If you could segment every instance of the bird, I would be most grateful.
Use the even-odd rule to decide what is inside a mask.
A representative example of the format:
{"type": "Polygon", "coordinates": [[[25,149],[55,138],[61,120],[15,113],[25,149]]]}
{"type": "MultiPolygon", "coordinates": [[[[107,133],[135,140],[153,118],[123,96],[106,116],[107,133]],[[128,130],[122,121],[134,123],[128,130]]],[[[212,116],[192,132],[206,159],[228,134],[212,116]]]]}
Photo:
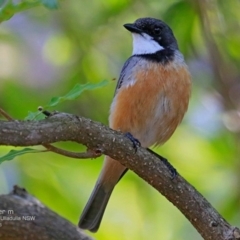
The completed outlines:
{"type": "MultiPolygon", "coordinates": [[[[187,110],[191,93],[191,75],[186,64],[183,56],[179,49],[177,41],[171,29],[166,23],[161,20],[149,17],[137,19],[134,23],[128,23],[123,25],[126,29],[132,33],[133,41],[133,49],[132,54],[125,63],[120,73],[112,103],[111,103],[109,119],[109,127],[129,135],[141,143],[142,147],[147,148],[151,146],[156,146],[164,144],[172,135],[177,127],[181,122],[187,110]]],[[[102,169],[92,193],[81,215],[78,226],[82,229],[88,230],[95,233],[99,228],[103,215],[112,192],[115,186],[127,171],[128,169],[117,161],[106,155],[102,169]]]]}

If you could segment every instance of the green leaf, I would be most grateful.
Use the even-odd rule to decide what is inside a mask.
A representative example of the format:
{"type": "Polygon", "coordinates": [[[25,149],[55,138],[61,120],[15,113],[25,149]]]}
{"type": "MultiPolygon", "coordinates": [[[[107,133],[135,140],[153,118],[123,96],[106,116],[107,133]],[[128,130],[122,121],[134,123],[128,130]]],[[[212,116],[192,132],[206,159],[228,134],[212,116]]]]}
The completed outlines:
{"type": "MultiPolygon", "coordinates": [[[[93,83],[79,84],[75,85],[73,89],[63,96],[59,97],[53,97],[46,106],[43,107],[44,110],[49,109],[47,108],[53,107],[65,101],[77,99],[85,90],[92,90],[105,86],[111,82],[107,80],[104,80],[98,83],[93,83]]],[[[45,118],[45,115],[43,114],[39,111],[35,112],[29,112],[27,118],[26,116],[25,120],[41,120],[45,118]]]]}
{"type": "Polygon", "coordinates": [[[29,111],[27,117],[26,116],[25,120],[40,120],[45,119],[46,116],[42,113],[40,111],[34,112],[29,111]]]}
{"type": "Polygon", "coordinates": [[[15,158],[15,157],[23,155],[27,153],[37,153],[45,151],[46,150],[40,150],[29,148],[23,148],[25,149],[17,150],[11,150],[5,155],[1,157],[0,158],[0,164],[5,161],[9,161],[15,158]]]}
{"type": "Polygon", "coordinates": [[[71,90],[65,95],[61,97],[53,97],[47,105],[47,106],[44,107],[44,109],[55,106],[62,102],[69,100],[73,100],[80,96],[85,90],[94,90],[94,89],[102,87],[108,84],[110,82],[106,80],[103,80],[103,81],[96,84],[92,83],[87,83],[82,85],[80,84],[75,85],[73,89],[71,90]]]}
{"type": "Polygon", "coordinates": [[[41,0],[42,4],[46,7],[50,9],[57,9],[58,7],[58,0],[41,0]]]}

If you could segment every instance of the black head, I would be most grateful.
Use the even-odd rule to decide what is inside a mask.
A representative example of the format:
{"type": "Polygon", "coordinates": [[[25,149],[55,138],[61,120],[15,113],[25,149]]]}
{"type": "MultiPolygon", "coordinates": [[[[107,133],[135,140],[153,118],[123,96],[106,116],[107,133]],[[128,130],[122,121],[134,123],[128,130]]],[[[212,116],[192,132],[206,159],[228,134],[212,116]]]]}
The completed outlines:
{"type": "MultiPolygon", "coordinates": [[[[160,20],[152,18],[141,18],[136,20],[133,24],[125,24],[124,27],[132,33],[135,38],[134,41],[134,45],[138,44],[139,46],[133,46],[139,48],[140,50],[140,46],[138,40],[141,39],[141,46],[146,48],[149,47],[150,51],[149,53],[153,53],[153,48],[151,51],[150,41],[157,43],[160,46],[158,50],[165,49],[178,50],[178,45],[176,40],[171,29],[167,24],[160,20]],[[147,40],[145,42],[149,46],[144,46],[143,40],[147,40]],[[141,36],[145,39],[142,39],[140,37],[141,36]]],[[[157,44],[155,47],[156,47],[157,50],[157,44]]],[[[147,50],[146,53],[148,53],[147,50]]]]}

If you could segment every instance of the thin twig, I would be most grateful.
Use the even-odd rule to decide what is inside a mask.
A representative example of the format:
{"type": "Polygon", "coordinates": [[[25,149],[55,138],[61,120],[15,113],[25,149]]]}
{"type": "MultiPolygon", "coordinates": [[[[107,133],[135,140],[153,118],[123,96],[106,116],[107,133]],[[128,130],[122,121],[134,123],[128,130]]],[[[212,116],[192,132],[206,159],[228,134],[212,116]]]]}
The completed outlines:
{"type": "Polygon", "coordinates": [[[85,152],[72,152],[61,149],[54,146],[50,144],[42,144],[42,146],[43,146],[48,150],[55,153],[66,156],[68,157],[81,159],[94,158],[100,157],[102,154],[101,150],[99,149],[93,150],[89,149],[85,152]]]}
{"type": "Polygon", "coordinates": [[[10,121],[15,119],[12,118],[12,117],[1,108],[0,107],[0,113],[8,120],[10,121]]]}

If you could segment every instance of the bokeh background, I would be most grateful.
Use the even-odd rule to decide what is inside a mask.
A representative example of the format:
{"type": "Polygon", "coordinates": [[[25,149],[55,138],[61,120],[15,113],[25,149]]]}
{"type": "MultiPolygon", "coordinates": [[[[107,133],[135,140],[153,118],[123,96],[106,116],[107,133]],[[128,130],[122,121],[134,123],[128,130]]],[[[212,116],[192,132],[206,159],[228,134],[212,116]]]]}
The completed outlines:
{"type": "MultiPolygon", "coordinates": [[[[131,35],[121,26],[138,18],[148,16],[162,19],[170,25],[174,32],[193,77],[193,89],[189,110],[183,122],[170,140],[156,151],[167,158],[189,182],[195,186],[232,225],[240,226],[240,86],[240,1],[234,0],[170,0],[166,1],[162,0],[95,0],[89,1],[70,0],[62,1],[58,10],[50,11],[42,6],[17,14],[8,21],[0,23],[0,106],[14,118],[23,119],[31,111],[36,111],[37,107],[45,104],[54,96],[65,95],[76,83],[97,82],[107,78],[111,83],[104,88],[85,92],[77,100],[59,105],[57,110],[80,115],[107,124],[109,108],[118,76],[124,61],[131,55],[132,47],[131,35]]],[[[8,193],[14,184],[24,187],[49,207],[75,224],[91,192],[101,167],[103,157],[95,160],[76,160],[50,153],[26,155],[0,165],[0,194],[8,193]]],[[[180,212],[161,195],[133,173],[129,171],[117,186],[110,200],[99,231],[94,235],[97,240],[130,240],[160,239],[171,240],[202,239],[196,231],[180,212]]],[[[56,145],[74,151],[84,151],[84,147],[71,143],[61,143],[56,145]]],[[[5,154],[12,148],[0,146],[0,156],[5,154]]]]}

